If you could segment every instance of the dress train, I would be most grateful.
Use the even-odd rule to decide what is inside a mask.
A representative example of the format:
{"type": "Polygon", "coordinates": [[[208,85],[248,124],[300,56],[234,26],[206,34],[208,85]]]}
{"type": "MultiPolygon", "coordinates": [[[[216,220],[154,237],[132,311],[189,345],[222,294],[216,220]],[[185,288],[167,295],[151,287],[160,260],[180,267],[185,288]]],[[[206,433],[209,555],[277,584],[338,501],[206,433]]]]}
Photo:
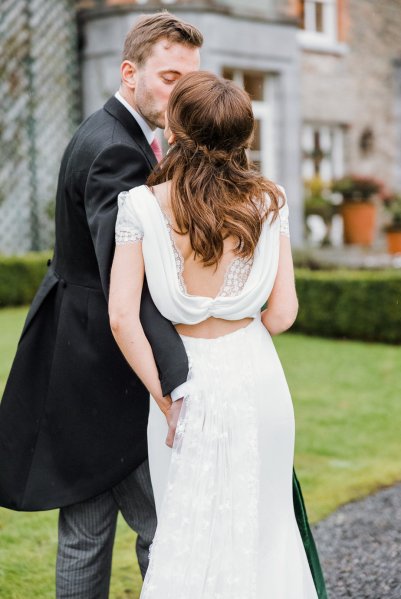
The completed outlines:
{"type": "Polygon", "coordinates": [[[292,402],[282,367],[270,336],[258,318],[249,325],[233,333],[214,339],[201,339],[181,336],[190,360],[189,394],[184,400],[173,449],[169,449],[164,443],[167,430],[164,417],[152,399],[148,430],[149,460],[158,516],[158,527],[152,547],[150,562],[140,599],[318,599],[315,586],[295,517],[292,494],[292,476],[295,428],[292,402]]]}

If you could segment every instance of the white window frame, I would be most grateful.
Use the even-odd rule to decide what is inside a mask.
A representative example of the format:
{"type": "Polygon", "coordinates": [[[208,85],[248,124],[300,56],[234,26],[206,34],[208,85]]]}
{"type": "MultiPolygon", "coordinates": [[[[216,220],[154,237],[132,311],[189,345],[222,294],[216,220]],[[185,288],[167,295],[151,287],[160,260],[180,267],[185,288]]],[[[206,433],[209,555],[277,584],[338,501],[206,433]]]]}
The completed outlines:
{"type": "MultiPolygon", "coordinates": [[[[320,136],[323,143],[323,148],[329,150],[329,156],[322,158],[320,176],[322,180],[328,183],[330,180],[340,178],[344,175],[345,169],[345,158],[344,154],[345,142],[345,128],[340,124],[328,124],[309,122],[305,122],[302,126],[302,154],[305,150],[312,149],[312,143],[314,131],[319,130],[320,136]]],[[[314,172],[313,163],[313,159],[302,156],[302,175],[303,179],[309,179],[316,176],[314,172]]]]}
{"type": "MultiPolygon", "coordinates": [[[[252,100],[252,107],[255,119],[260,121],[260,128],[261,144],[260,155],[261,171],[264,176],[272,180],[276,180],[276,166],[275,155],[274,132],[274,88],[275,78],[273,74],[266,73],[264,79],[263,100],[260,101],[252,100]]],[[[250,69],[239,69],[227,66],[233,72],[233,81],[244,89],[244,75],[250,69]]]]}
{"type": "Polygon", "coordinates": [[[345,53],[347,49],[347,45],[338,41],[338,0],[305,0],[304,5],[304,29],[298,32],[298,37],[301,47],[308,50],[312,50],[324,52],[333,52],[341,54],[345,53]],[[321,32],[316,30],[316,4],[322,4],[323,14],[323,31],[321,32]]]}
{"type": "Polygon", "coordinates": [[[323,36],[333,41],[337,40],[337,0],[305,0],[304,7],[305,14],[304,19],[304,27],[305,31],[313,33],[319,36],[323,36]],[[321,3],[323,12],[323,31],[321,32],[316,30],[316,5],[321,3]]]}

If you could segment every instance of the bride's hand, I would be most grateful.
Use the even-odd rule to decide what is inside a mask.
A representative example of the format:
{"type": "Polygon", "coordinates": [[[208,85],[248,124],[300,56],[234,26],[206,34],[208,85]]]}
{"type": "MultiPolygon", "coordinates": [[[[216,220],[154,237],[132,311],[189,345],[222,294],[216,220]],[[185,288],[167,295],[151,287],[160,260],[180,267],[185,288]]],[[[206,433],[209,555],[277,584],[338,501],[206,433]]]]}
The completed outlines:
{"type": "Polygon", "coordinates": [[[182,405],[183,400],[182,398],[172,402],[165,414],[168,426],[168,432],[165,443],[168,447],[172,448],[174,440],[176,428],[180,413],[182,405]]]}

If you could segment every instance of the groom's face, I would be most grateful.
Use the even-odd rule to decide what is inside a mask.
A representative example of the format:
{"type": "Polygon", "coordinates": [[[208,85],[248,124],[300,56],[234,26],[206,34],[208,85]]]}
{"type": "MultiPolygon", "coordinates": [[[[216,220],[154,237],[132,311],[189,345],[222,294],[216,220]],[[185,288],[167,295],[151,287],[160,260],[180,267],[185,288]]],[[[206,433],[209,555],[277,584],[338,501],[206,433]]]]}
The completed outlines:
{"type": "Polygon", "coordinates": [[[172,43],[165,39],[160,39],[153,47],[152,52],[143,65],[135,69],[133,95],[133,102],[136,109],[152,127],[165,128],[165,113],[169,97],[177,81],[185,74],[198,70],[200,65],[200,58],[199,49],[179,43],[172,43]]]}

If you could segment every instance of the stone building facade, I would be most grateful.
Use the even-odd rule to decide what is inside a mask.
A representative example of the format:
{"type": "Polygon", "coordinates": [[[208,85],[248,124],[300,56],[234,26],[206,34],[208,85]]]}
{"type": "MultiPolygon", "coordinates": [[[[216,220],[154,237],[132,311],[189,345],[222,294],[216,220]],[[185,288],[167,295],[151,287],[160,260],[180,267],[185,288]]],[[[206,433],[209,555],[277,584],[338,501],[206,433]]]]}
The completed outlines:
{"type": "Polygon", "coordinates": [[[327,182],[348,173],[373,175],[381,179],[393,190],[401,190],[401,28],[401,0],[304,0],[81,0],[81,21],[85,40],[82,57],[84,114],[88,114],[100,105],[117,86],[121,41],[137,14],[167,8],[198,26],[205,33],[205,43],[202,52],[202,67],[232,78],[247,89],[253,97],[257,128],[252,156],[265,174],[286,187],[291,204],[294,245],[303,245],[303,181],[317,175],[327,182]]]}
{"type": "Polygon", "coordinates": [[[306,0],[302,2],[294,0],[292,4],[292,14],[300,19],[301,29],[298,34],[301,51],[301,114],[302,173],[305,178],[318,174],[326,180],[348,173],[376,176],[384,181],[390,189],[401,191],[401,0],[306,0]]]}
{"type": "Polygon", "coordinates": [[[118,87],[122,42],[127,31],[139,14],[166,8],[198,27],[204,33],[204,45],[201,52],[201,68],[213,71],[233,79],[248,90],[252,97],[257,126],[251,156],[265,174],[285,187],[290,200],[292,216],[292,239],[295,246],[303,243],[303,216],[300,162],[300,81],[299,46],[297,38],[297,20],[287,12],[288,7],[285,3],[274,0],[232,0],[200,0],[190,1],[180,0],[167,2],[112,0],[86,0],[81,3],[80,23],[83,35],[82,64],[82,91],[84,116],[101,106],[118,87]]]}
{"type": "Polygon", "coordinates": [[[46,247],[51,243],[53,225],[48,213],[53,201],[61,154],[77,122],[101,106],[118,89],[122,41],[138,14],[166,8],[198,26],[204,34],[205,42],[202,52],[202,67],[232,78],[251,93],[257,124],[252,156],[265,175],[285,186],[291,209],[292,240],[295,247],[304,244],[303,180],[317,175],[328,181],[345,173],[368,174],[381,178],[390,189],[401,190],[401,0],[229,0],[58,0],[7,0],[1,4],[0,34],[3,49],[0,85],[4,96],[0,142],[5,157],[0,168],[2,187],[0,194],[0,253],[15,253],[46,247]],[[81,79],[77,75],[77,39],[74,14],[78,14],[81,79]],[[30,65],[29,69],[15,69],[14,60],[30,65]],[[81,96],[80,114],[77,99],[81,96]]]}

